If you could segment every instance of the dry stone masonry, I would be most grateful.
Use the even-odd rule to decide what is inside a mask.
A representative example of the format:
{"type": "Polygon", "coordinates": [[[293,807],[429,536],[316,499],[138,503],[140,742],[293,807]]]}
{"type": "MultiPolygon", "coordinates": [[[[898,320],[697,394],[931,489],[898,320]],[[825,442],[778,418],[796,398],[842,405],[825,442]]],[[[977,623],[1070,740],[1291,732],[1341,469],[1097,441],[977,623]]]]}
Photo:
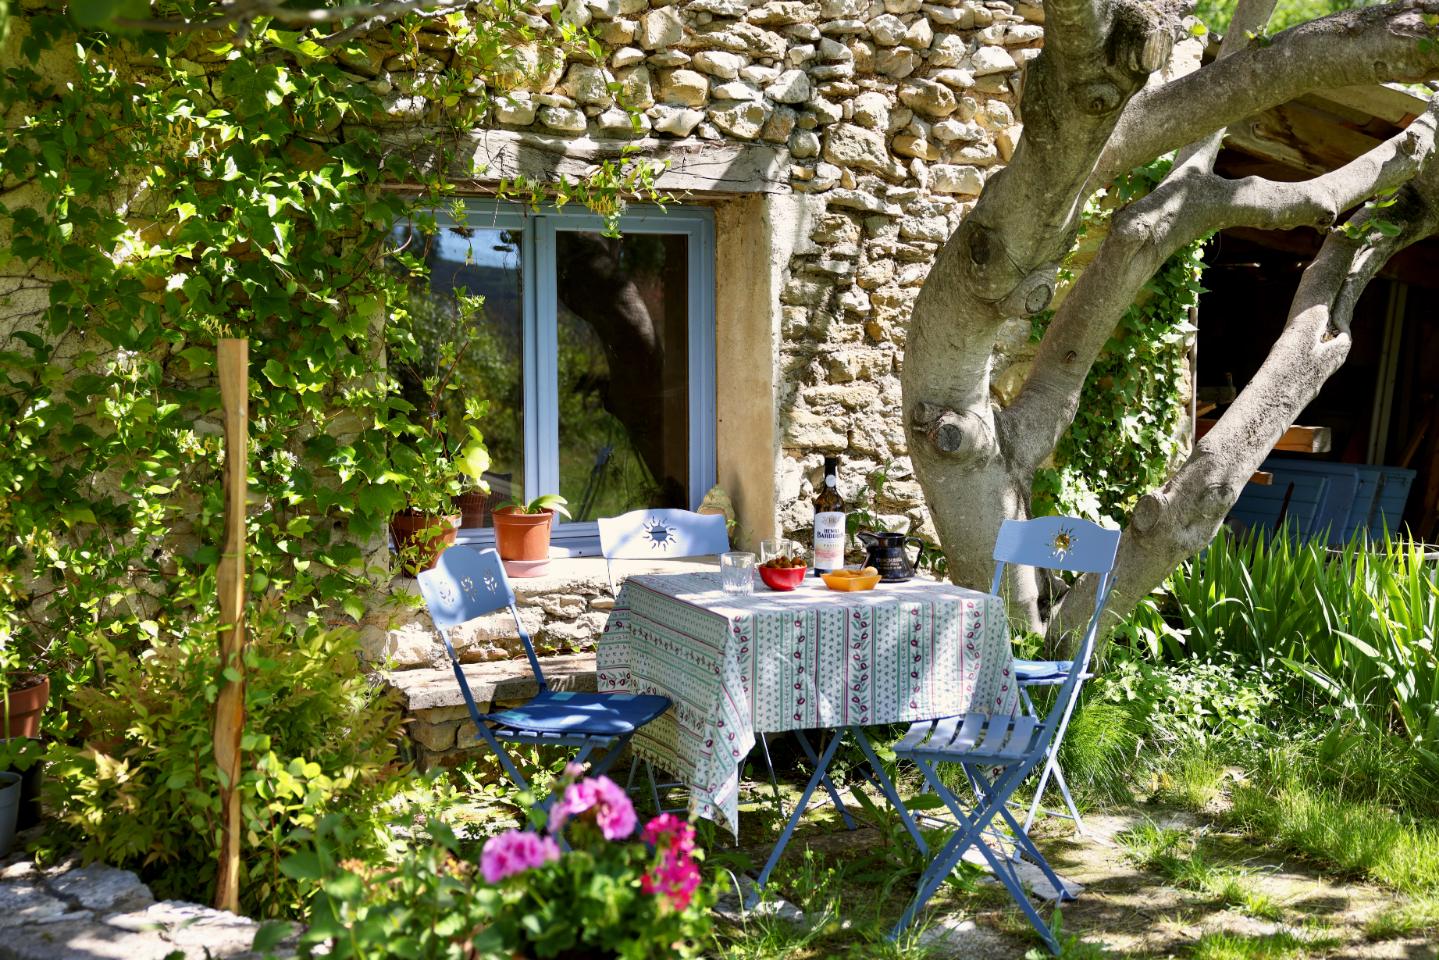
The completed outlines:
{"type": "MultiPolygon", "coordinates": [[[[780,529],[807,540],[812,498],[824,455],[841,456],[840,492],[854,498],[871,472],[885,467],[890,479],[876,508],[893,528],[930,532],[918,485],[908,464],[899,412],[899,376],[906,318],[939,247],[971,209],[986,180],[1010,158],[1020,134],[1019,97],[1025,64],[1040,52],[1043,15],[1039,5],[982,0],[538,0],[531,21],[538,39],[519,47],[520,58],[540,71],[497,108],[494,127],[554,155],[592,158],[603,145],[633,141],[657,155],[684,145],[735,145],[776,156],[778,189],[803,198],[807,231],[783,266],[781,291],[770,307],[779,336],[778,421],[781,450],[774,468],[780,529]],[[602,60],[579,54],[555,63],[556,31],[545,18],[558,7],[569,20],[587,25],[602,43],[602,60]],[[617,103],[617,96],[642,111],[637,126],[617,103]]],[[[519,583],[523,616],[544,649],[574,653],[592,649],[610,603],[600,569],[559,580],[519,583]]],[[[438,639],[426,618],[380,611],[366,623],[366,648],[373,658],[447,683],[438,639]]],[[[381,47],[349,67],[387,101],[394,124],[423,124],[436,116],[433,106],[415,92],[414,63],[381,47]]],[[[456,639],[467,663],[511,658],[520,653],[502,615],[473,626],[456,639]]],[[[997,388],[1016,381],[1032,354],[1027,321],[1007,326],[995,354],[997,388]]],[[[414,729],[424,755],[437,759],[455,749],[453,704],[420,718],[414,729]]],[[[447,55],[438,42],[425,52],[438,63],[447,55]]]]}

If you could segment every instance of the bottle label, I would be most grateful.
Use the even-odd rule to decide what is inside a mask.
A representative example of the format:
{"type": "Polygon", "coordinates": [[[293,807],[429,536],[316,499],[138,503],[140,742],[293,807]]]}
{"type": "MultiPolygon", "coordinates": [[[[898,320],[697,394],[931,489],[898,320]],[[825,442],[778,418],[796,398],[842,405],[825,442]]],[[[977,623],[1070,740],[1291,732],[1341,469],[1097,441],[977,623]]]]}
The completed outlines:
{"type": "Polygon", "coordinates": [[[821,512],[814,515],[814,568],[820,572],[829,572],[844,567],[845,527],[845,514],[841,512],[821,512]]]}

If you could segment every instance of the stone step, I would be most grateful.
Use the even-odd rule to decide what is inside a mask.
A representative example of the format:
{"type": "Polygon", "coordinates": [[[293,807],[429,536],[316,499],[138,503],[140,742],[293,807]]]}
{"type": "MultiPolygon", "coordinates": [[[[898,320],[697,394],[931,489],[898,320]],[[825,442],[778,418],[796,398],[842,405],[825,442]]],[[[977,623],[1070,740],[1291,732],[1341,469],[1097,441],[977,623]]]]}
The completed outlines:
{"type": "MultiPolygon", "coordinates": [[[[464,700],[451,667],[394,671],[383,675],[410,719],[407,726],[410,737],[418,745],[421,768],[454,762],[479,749],[464,700]]],[[[480,712],[522,702],[539,692],[527,658],[461,665],[480,712]]],[[[597,689],[595,656],[592,652],[542,658],[541,665],[550,688],[555,690],[593,692],[597,689]]]]}

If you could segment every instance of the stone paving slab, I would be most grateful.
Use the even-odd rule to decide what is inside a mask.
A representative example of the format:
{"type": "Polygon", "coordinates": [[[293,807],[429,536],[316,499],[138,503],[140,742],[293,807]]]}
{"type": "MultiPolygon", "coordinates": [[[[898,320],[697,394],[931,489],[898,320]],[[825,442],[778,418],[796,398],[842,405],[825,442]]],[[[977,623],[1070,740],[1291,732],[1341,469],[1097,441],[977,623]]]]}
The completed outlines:
{"type": "MultiPolygon", "coordinates": [[[[29,860],[14,857],[0,865],[0,960],[160,960],[178,955],[190,960],[225,958],[232,960],[259,960],[251,949],[259,924],[249,918],[199,905],[171,900],[157,902],[148,887],[133,873],[99,864],[83,865],[74,860],[50,869],[39,869],[29,860]]],[[[270,953],[277,958],[294,957],[292,943],[270,953]]]]}

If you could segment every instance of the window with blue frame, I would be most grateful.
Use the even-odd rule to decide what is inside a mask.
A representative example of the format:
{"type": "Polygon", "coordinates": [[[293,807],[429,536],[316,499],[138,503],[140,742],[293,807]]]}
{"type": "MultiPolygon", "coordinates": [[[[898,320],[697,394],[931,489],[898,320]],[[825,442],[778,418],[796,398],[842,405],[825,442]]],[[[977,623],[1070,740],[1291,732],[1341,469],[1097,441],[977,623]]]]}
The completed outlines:
{"type": "MultiPolygon", "coordinates": [[[[466,397],[486,401],[479,423],[493,462],[487,476],[493,505],[521,493],[528,498],[556,491],[568,500],[573,519],[554,528],[556,552],[589,553],[598,545],[595,519],[645,507],[695,507],[715,480],[713,219],[707,209],[633,207],[620,221],[620,237],[604,237],[602,220],[587,212],[530,209],[473,200],[458,219],[450,212],[435,212],[433,231],[416,222],[397,225],[395,239],[429,266],[428,286],[413,290],[410,307],[434,332],[435,352],[457,323],[475,324],[477,333],[455,367],[455,389],[441,400],[449,417],[461,416],[466,397]],[[458,295],[483,296],[482,310],[462,316],[458,295]]],[[[461,540],[490,540],[488,515],[483,527],[463,530],[461,540]]]]}

